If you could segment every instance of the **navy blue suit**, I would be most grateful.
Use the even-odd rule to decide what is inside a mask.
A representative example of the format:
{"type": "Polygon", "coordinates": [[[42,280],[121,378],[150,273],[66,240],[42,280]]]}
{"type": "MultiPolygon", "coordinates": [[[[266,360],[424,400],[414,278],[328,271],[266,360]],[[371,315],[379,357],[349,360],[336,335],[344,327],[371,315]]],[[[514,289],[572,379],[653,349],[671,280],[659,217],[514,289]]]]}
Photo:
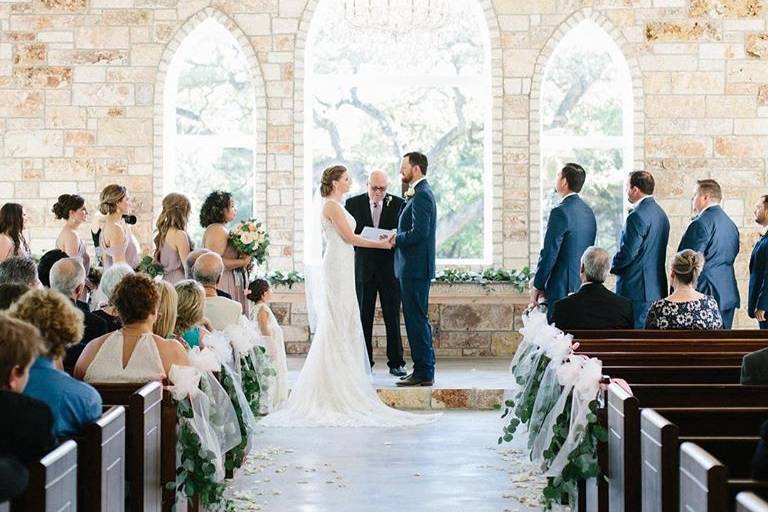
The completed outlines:
{"type": "Polygon", "coordinates": [[[650,304],[668,295],[668,286],[665,265],[670,226],[667,216],[663,210],[652,197],[647,197],[640,202],[628,216],[622,233],[619,249],[613,259],[611,273],[617,275],[616,293],[630,300],[632,304],[634,323],[634,328],[641,329],[645,327],[645,320],[650,304]]]}
{"type": "Polygon", "coordinates": [[[740,299],[733,266],[736,257],[739,251],[739,231],[734,223],[719,205],[713,205],[705,210],[695,218],[688,227],[677,250],[691,249],[703,253],[705,258],[703,270],[698,280],[697,290],[713,297],[717,301],[723,321],[723,326],[727,329],[731,329],[735,309],[740,306],[740,299]]]}
{"type": "Polygon", "coordinates": [[[415,194],[404,206],[399,218],[394,265],[395,275],[400,281],[402,307],[408,340],[413,360],[413,379],[434,380],[435,358],[432,343],[432,332],[428,317],[428,300],[431,281],[435,275],[436,229],[437,216],[435,198],[429,185],[424,179],[414,187],[415,194]]]}
{"type": "Polygon", "coordinates": [[[596,236],[596,220],[593,211],[581,198],[577,193],[567,197],[551,211],[543,244],[538,261],[534,282],[534,287],[544,292],[548,305],[548,320],[553,322],[554,303],[581,287],[580,270],[580,259],[586,249],[594,244],[596,236]]]}
{"type": "MultiPolygon", "coordinates": [[[[750,274],[749,283],[748,306],[748,314],[750,318],[755,318],[755,311],[758,309],[768,311],[768,236],[763,235],[758,241],[753,249],[750,259],[749,268],[750,274]]],[[[763,321],[758,323],[761,329],[768,328],[768,321],[763,321]]]]}

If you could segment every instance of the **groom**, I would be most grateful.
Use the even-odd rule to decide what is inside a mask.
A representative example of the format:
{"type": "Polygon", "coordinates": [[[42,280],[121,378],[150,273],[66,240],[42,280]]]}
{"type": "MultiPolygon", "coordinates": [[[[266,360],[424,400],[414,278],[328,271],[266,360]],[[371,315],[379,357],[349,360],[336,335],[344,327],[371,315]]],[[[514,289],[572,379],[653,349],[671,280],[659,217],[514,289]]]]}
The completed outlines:
{"type": "Polygon", "coordinates": [[[400,170],[403,183],[411,186],[405,195],[407,201],[399,217],[397,234],[393,240],[395,247],[395,276],[399,279],[403,312],[408,340],[413,360],[413,372],[396,383],[399,386],[431,386],[434,382],[435,358],[432,343],[431,326],[428,319],[428,303],[430,284],[435,275],[436,216],[436,205],[433,193],[426,179],[428,161],[426,156],[417,152],[404,154],[400,170]]]}

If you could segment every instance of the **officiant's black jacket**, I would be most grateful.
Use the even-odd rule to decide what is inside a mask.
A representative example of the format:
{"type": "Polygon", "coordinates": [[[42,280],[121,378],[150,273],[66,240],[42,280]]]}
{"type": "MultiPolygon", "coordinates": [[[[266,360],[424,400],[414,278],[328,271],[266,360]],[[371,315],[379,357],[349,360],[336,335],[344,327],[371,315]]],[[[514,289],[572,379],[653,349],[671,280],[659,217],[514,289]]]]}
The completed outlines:
{"type": "Polygon", "coordinates": [[[603,284],[590,282],[582,285],[577,291],[554,303],[553,320],[557,328],[565,331],[577,329],[599,330],[604,329],[632,329],[634,324],[632,309],[630,301],[608,290],[603,284]]]}
{"type": "MultiPolygon", "coordinates": [[[[394,279],[394,250],[388,250],[372,249],[355,247],[355,273],[357,282],[365,282],[371,280],[375,274],[383,278],[389,278],[394,279]]],[[[367,192],[350,198],[345,203],[345,207],[356,220],[355,234],[360,234],[365,226],[373,227],[370,204],[370,199],[367,192]]],[[[393,230],[397,228],[399,215],[405,200],[391,194],[386,194],[382,203],[382,211],[379,223],[379,229],[393,230]]]]}

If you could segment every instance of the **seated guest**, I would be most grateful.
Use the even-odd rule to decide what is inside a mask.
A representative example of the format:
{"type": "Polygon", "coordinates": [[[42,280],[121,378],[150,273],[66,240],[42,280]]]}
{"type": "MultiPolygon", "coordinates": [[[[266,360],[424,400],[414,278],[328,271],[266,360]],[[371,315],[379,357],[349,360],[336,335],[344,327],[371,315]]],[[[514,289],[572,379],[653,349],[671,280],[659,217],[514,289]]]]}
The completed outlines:
{"type": "Polygon", "coordinates": [[[41,284],[38,279],[37,274],[37,270],[35,262],[31,258],[23,257],[13,256],[0,263],[0,284],[7,283],[16,283],[25,285],[31,288],[40,288],[41,284]]]}
{"type": "Polygon", "coordinates": [[[177,316],[174,331],[177,338],[183,341],[190,349],[198,346],[204,348],[203,338],[208,332],[201,324],[204,318],[205,294],[205,290],[201,284],[192,280],[183,280],[175,284],[178,299],[177,316]]]}
{"type": "Polygon", "coordinates": [[[593,246],[586,249],[581,258],[580,272],[581,286],[577,291],[558,301],[554,305],[553,318],[556,327],[564,331],[579,329],[631,329],[633,325],[633,315],[631,302],[625,298],[617,295],[606,288],[603,284],[608,276],[611,263],[608,253],[604,249],[593,246]]]}
{"type": "MultiPolygon", "coordinates": [[[[187,258],[187,279],[194,280],[193,269],[195,263],[200,256],[206,253],[213,252],[208,249],[204,248],[200,248],[190,252],[187,258]]],[[[230,299],[232,298],[231,295],[217,287],[216,292],[218,296],[223,297],[230,299]]]]}
{"type": "Polygon", "coordinates": [[[12,317],[6,313],[0,313],[0,378],[3,384],[0,393],[0,457],[11,457],[25,464],[42,456],[54,446],[53,425],[54,420],[50,408],[41,401],[22,394],[29,378],[30,368],[35,360],[44,349],[38,328],[12,317]]]}
{"type": "Polygon", "coordinates": [[[174,329],[177,317],[178,297],[175,288],[170,282],[164,280],[156,283],[160,297],[158,305],[158,313],[157,318],[153,325],[153,333],[164,338],[174,338],[174,329]]]}
{"type": "Polygon", "coordinates": [[[742,360],[740,382],[741,384],[762,385],[768,385],[768,347],[745,355],[742,360]]]}
{"type": "Polygon", "coordinates": [[[112,332],[122,327],[122,323],[119,315],[112,302],[112,297],[117,286],[125,276],[133,274],[134,270],[126,264],[115,264],[104,272],[101,278],[98,291],[105,298],[106,302],[93,310],[93,314],[104,320],[107,326],[107,332],[112,332]]]}
{"type": "Polygon", "coordinates": [[[75,367],[75,376],[90,382],[134,382],[138,383],[164,379],[168,376],[173,365],[189,366],[185,348],[177,340],[169,340],[153,334],[153,326],[157,319],[160,296],[154,281],[145,274],[131,274],[124,277],[113,291],[112,301],[119,314],[124,326],[119,330],[96,339],[86,346],[75,367]]]}
{"type": "Polygon", "coordinates": [[[37,272],[38,278],[43,287],[50,288],[50,271],[53,265],[60,260],[68,256],[65,252],[58,249],[53,249],[43,254],[37,264],[37,272]]]}
{"type": "Polygon", "coordinates": [[[15,317],[37,327],[43,340],[44,350],[31,367],[29,381],[24,391],[25,395],[47,403],[54,415],[54,435],[58,438],[79,434],[83,426],[100,418],[102,414],[102,403],[100,395],[93,387],[74,379],[66,373],[59,369],[67,348],[79,342],[83,334],[83,315],[64,295],[54,290],[32,290],[23,296],[10,310],[10,314],[15,317]]]}
{"type": "Polygon", "coordinates": [[[752,460],[753,478],[756,480],[768,480],[768,420],[761,425],[760,438],[757,448],[752,460]]]}
{"type": "Polygon", "coordinates": [[[107,325],[105,320],[91,313],[87,303],[77,300],[82,296],[86,286],[85,279],[85,270],[79,258],[67,257],[56,262],[50,270],[50,288],[58,291],[67,296],[78,309],[84,314],[84,331],[83,336],[79,343],[71,347],[67,351],[63,363],[66,370],[73,368],[80,354],[88,342],[107,333],[107,325]]]}
{"type": "Polygon", "coordinates": [[[16,283],[7,283],[3,284],[0,284],[0,310],[7,310],[25,293],[31,289],[28,286],[16,283]]]}
{"type": "Polygon", "coordinates": [[[652,304],[647,315],[646,329],[707,330],[722,329],[723,325],[721,315],[716,300],[712,297],[696,291],[697,281],[704,265],[704,257],[701,253],[688,249],[676,253],[672,261],[670,276],[670,283],[674,290],[671,295],[652,304]]]}
{"type": "Polygon", "coordinates": [[[22,494],[28,485],[29,476],[27,468],[14,458],[0,456],[0,504],[8,501],[22,494]]]}
{"type": "Polygon", "coordinates": [[[242,307],[239,302],[219,296],[216,291],[219,282],[224,272],[224,266],[223,261],[217,253],[209,252],[198,257],[193,267],[193,278],[204,287],[206,298],[204,310],[205,316],[210,322],[214,329],[224,330],[228,325],[238,325],[242,312],[242,307]]]}

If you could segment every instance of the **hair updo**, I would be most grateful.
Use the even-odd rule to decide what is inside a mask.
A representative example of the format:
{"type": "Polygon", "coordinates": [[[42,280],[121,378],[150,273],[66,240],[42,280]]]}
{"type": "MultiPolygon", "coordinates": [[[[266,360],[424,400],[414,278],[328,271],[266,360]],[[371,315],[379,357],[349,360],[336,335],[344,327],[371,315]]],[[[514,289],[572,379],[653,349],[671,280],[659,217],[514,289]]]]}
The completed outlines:
{"type": "Polygon", "coordinates": [[[346,167],[339,165],[335,165],[325,169],[322,175],[320,185],[320,195],[324,198],[329,196],[334,191],[333,183],[339,180],[343,174],[347,172],[346,167]]]}
{"type": "Polygon", "coordinates": [[[672,273],[681,284],[690,285],[695,286],[699,276],[703,268],[705,261],[703,254],[690,249],[686,249],[677,253],[674,257],[671,266],[672,273]]]}
{"type": "Polygon", "coordinates": [[[127,189],[123,186],[115,184],[110,184],[103,189],[100,195],[99,211],[104,215],[108,215],[114,213],[118,210],[117,205],[127,194],[127,189]]]}
{"type": "Polygon", "coordinates": [[[259,278],[251,282],[248,288],[249,293],[248,296],[250,300],[256,303],[260,302],[263,298],[266,293],[270,288],[269,282],[264,279],[259,278]]]}
{"type": "Polygon", "coordinates": [[[69,212],[78,210],[84,206],[85,202],[84,198],[78,195],[62,194],[58,198],[57,202],[52,206],[52,211],[57,219],[69,219],[69,212]]]}

